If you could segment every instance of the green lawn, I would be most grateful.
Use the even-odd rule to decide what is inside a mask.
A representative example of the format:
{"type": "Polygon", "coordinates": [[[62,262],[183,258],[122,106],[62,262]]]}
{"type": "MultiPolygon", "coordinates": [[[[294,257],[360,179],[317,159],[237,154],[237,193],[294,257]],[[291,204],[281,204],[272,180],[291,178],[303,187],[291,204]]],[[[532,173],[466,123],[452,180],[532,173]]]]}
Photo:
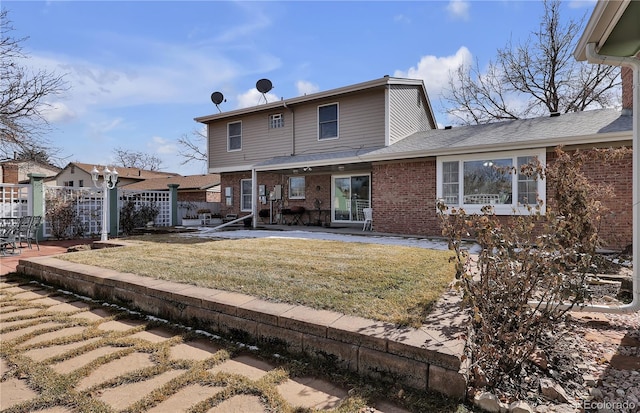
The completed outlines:
{"type": "Polygon", "coordinates": [[[131,247],[105,249],[65,254],[62,259],[145,276],[248,294],[272,301],[296,304],[405,325],[419,326],[434,303],[440,297],[454,277],[454,266],[449,262],[450,252],[400,246],[319,240],[270,238],[226,240],[196,240],[173,235],[169,237],[146,236],[143,240],[135,240],[131,247]]]}

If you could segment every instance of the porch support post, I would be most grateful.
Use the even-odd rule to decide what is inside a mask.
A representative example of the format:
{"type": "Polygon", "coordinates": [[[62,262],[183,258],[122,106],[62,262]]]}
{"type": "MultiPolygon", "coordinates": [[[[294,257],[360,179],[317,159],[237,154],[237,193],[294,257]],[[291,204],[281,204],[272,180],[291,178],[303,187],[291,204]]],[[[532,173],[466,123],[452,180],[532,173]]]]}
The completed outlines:
{"type": "MultiPolygon", "coordinates": [[[[44,223],[44,209],[45,195],[44,180],[46,176],[45,174],[33,173],[29,173],[28,176],[30,180],[31,190],[31,199],[32,211],[30,211],[31,215],[36,216],[43,216],[42,220],[44,223]]],[[[44,238],[44,225],[40,225],[36,235],[38,242],[44,238]]]]}
{"type": "Polygon", "coordinates": [[[252,215],[253,213],[252,222],[252,228],[255,229],[257,228],[257,221],[258,215],[257,211],[258,197],[258,191],[257,172],[255,168],[252,168],[252,215]]]}
{"type": "Polygon", "coordinates": [[[108,227],[109,231],[109,236],[114,238],[118,236],[119,224],[118,191],[118,187],[114,185],[114,188],[110,189],[103,189],[109,192],[107,193],[109,206],[108,209],[109,214],[108,227]]]}
{"type": "Polygon", "coordinates": [[[170,226],[174,226],[178,225],[178,195],[177,191],[179,184],[172,183],[167,185],[169,187],[170,195],[170,226]]]}

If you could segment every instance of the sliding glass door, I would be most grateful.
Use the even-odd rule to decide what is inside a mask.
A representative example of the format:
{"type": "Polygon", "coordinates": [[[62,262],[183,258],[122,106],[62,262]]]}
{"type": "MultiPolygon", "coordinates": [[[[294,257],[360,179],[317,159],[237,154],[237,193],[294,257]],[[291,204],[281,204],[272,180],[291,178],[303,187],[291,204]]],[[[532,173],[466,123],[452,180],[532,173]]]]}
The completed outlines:
{"type": "Polygon", "coordinates": [[[338,176],[334,176],[332,182],[333,197],[332,208],[332,222],[356,223],[364,221],[363,208],[370,207],[370,175],[342,175],[338,176]]]}

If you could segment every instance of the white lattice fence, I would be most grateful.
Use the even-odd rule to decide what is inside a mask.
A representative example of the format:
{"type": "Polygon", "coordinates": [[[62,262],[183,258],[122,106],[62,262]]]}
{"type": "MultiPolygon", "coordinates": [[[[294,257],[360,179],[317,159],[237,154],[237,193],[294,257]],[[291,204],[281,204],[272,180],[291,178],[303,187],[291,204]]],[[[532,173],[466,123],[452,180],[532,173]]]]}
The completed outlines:
{"type": "Polygon", "coordinates": [[[27,184],[0,184],[0,217],[7,218],[18,218],[22,216],[26,216],[31,214],[32,208],[31,190],[30,189],[31,185],[27,184]]]}
{"type": "Polygon", "coordinates": [[[102,190],[86,187],[77,188],[69,187],[59,187],[47,186],[45,190],[45,199],[44,206],[45,216],[43,229],[45,237],[84,237],[99,234],[101,230],[102,196],[102,190]]]}
{"type": "Polygon", "coordinates": [[[125,201],[132,201],[137,208],[143,205],[153,205],[159,209],[159,213],[154,222],[155,226],[171,226],[171,203],[169,191],[134,191],[119,189],[118,192],[118,206],[121,210],[125,201]]]}

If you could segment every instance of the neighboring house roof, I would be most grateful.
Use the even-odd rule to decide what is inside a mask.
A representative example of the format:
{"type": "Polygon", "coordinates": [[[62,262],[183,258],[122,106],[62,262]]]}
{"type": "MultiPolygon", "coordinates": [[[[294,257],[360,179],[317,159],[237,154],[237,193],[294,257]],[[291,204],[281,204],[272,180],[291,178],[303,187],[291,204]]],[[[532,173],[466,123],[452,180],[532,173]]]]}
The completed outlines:
{"type": "Polygon", "coordinates": [[[420,86],[424,98],[428,105],[426,109],[430,123],[435,126],[436,122],[428,95],[423,81],[418,79],[397,78],[388,76],[377,79],[348,86],[293,98],[285,99],[257,106],[248,107],[216,114],[203,116],[195,118],[196,122],[206,123],[212,121],[246,114],[272,110],[278,108],[285,108],[288,106],[310,102],[321,99],[338,97],[338,96],[362,91],[373,88],[387,87],[389,85],[405,85],[420,86]]]}
{"type": "Polygon", "coordinates": [[[344,163],[366,162],[403,159],[430,156],[438,156],[478,152],[496,151],[565,145],[602,143],[631,139],[632,125],[632,117],[612,109],[604,109],[563,114],[558,116],[506,121],[488,124],[464,126],[418,132],[388,147],[372,148],[328,153],[277,157],[260,163],[255,166],[257,170],[263,170],[344,163]]]}
{"type": "MultiPolygon", "coordinates": [[[[142,180],[173,176],[181,176],[176,173],[158,171],[154,171],[137,168],[123,167],[119,167],[115,167],[120,178],[127,178],[131,179],[142,180]]],[[[96,166],[101,176],[105,166],[78,162],[71,162],[64,168],[66,169],[73,165],[89,174],[96,166]]],[[[113,167],[109,168],[113,170],[113,167]]]]}
{"type": "Polygon", "coordinates": [[[121,188],[128,190],[168,190],[168,184],[179,184],[178,191],[189,190],[206,190],[214,187],[220,185],[220,175],[216,174],[207,174],[205,175],[176,176],[148,179],[143,181],[137,182],[122,186],[121,188]]]}

